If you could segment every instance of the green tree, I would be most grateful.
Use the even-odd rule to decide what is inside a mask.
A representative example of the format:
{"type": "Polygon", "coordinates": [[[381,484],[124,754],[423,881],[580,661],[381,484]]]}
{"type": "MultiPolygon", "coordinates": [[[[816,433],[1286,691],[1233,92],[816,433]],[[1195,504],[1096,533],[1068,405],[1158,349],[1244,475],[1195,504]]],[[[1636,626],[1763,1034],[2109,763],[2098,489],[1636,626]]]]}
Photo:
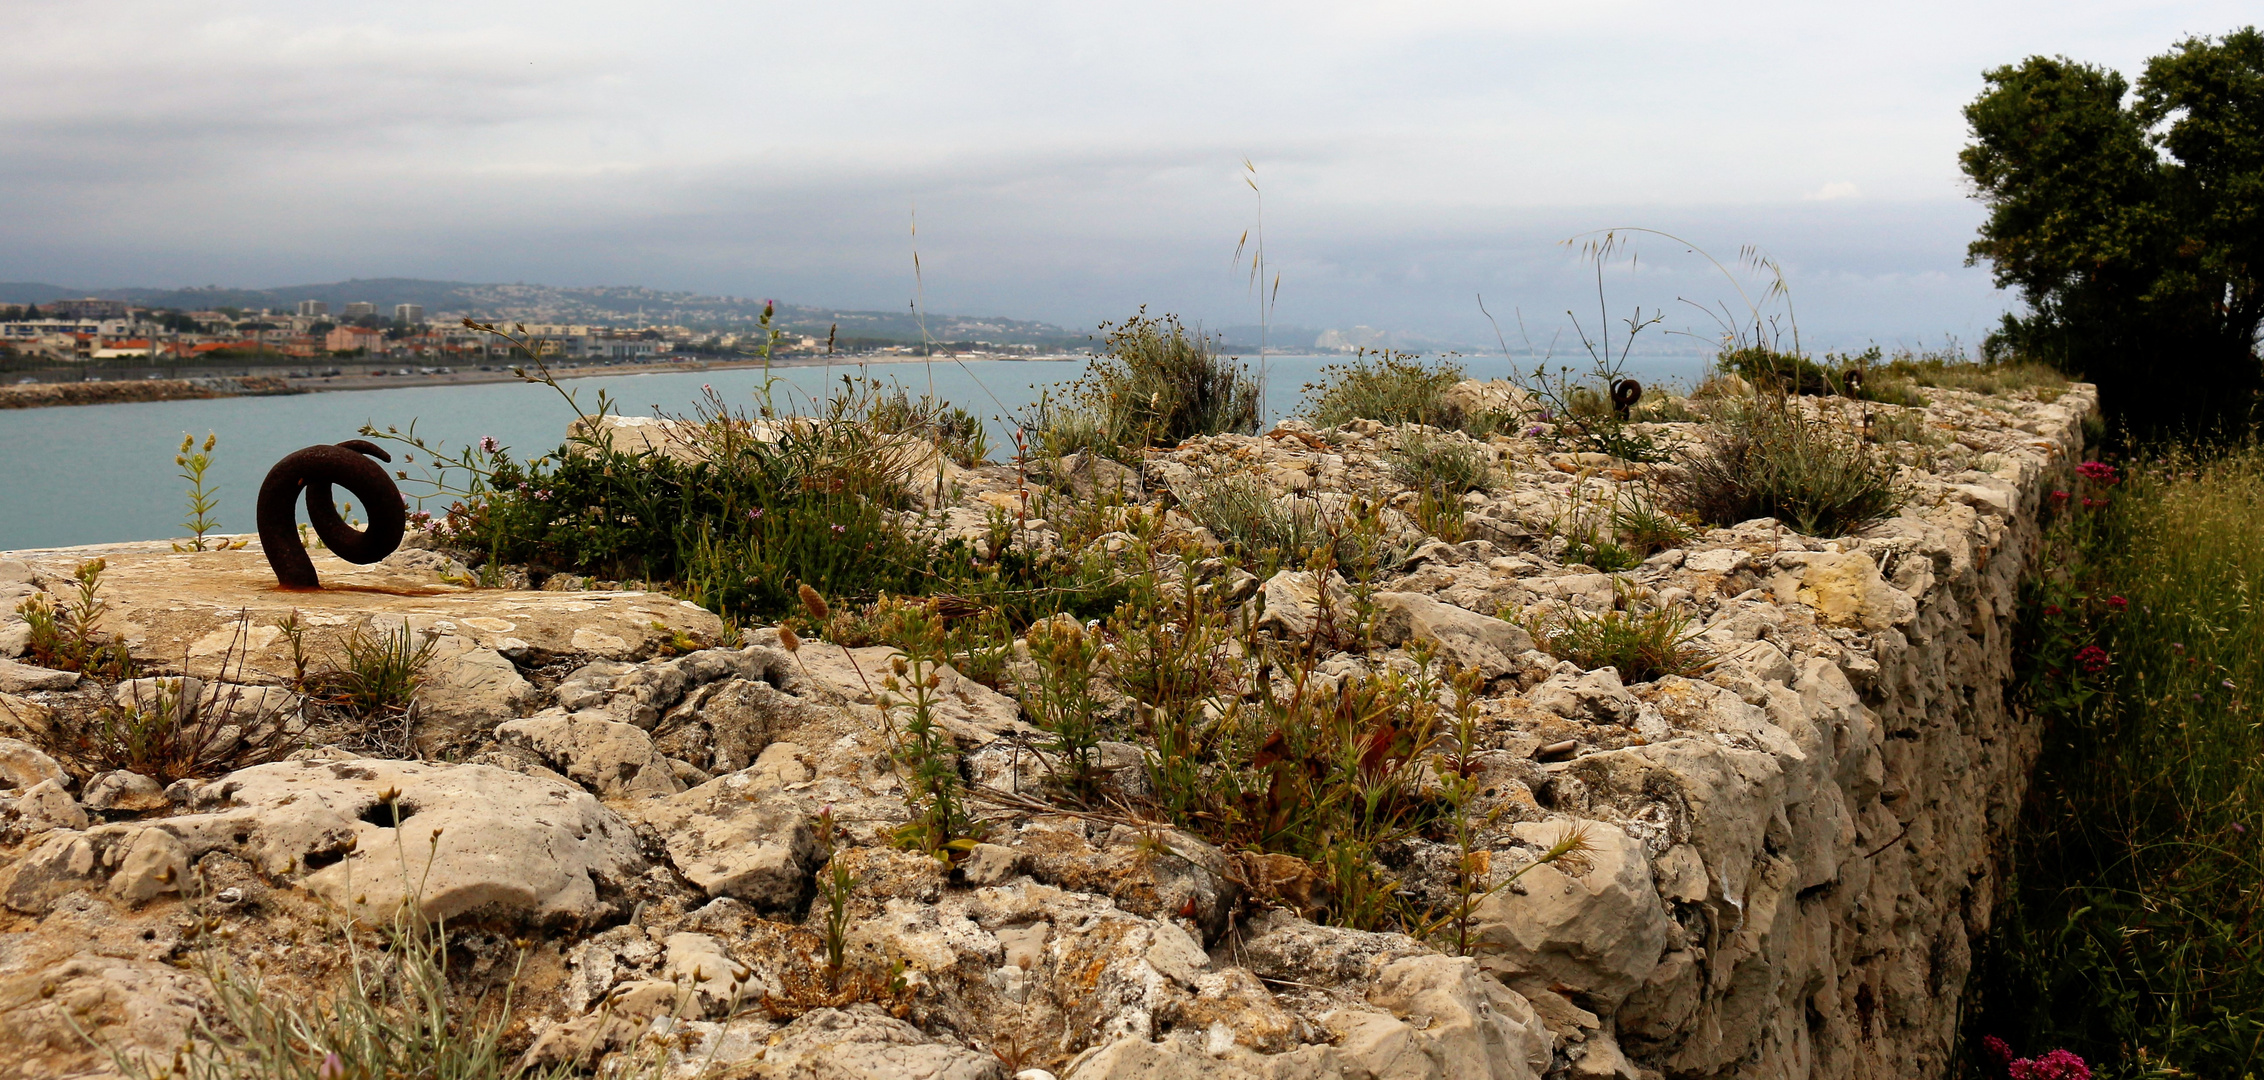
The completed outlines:
{"type": "Polygon", "coordinates": [[[1998,286],[2019,289],[2028,314],[2007,316],[1987,348],[2028,355],[2100,383],[2110,409],[2139,429],[2217,421],[2244,415],[2261,383],[2256,337],[2264,316],[2264,39],[2253,26],[2217,39],[2191,38],[2149,61],[2135,95],[2121,74],[2064,58],[2035,57],[1985,73],[1987,88],[1965,111],[1973,137],[1959,161],[1991,214],[1969,250],[1969,261],[1988,260],[1998,286]]]}

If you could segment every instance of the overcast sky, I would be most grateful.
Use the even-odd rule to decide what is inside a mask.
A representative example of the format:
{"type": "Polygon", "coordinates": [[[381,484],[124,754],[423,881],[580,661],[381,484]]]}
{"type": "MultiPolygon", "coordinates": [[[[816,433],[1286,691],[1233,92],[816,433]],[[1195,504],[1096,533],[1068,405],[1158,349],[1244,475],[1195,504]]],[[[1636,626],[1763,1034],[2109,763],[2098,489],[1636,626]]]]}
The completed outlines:
{"type": "MultiPolygon", "coordinates": [[[[0,279],[73,285],[274,285],[386,276],[662,287],[881,309],[911,300],[916,241],[930,309],[1088,324],[1147,305],[1215,325],[1255,322],[1255,303],[1232,253],[1259,213],[1242,160],[1257,164],[1268,256],[1281,278],[1276,322],[1322,327],[1373,326],[1467,342],[1491,337],[1473,297],[1547,335],[1596,296],[1566,236],[1615,225],[1670,230],[1728,260],[1753,243],[1784,264],[1803,331],[1822,344],[1976,338],[2008,303],[1962,255],[1981,212],[1966,196],[1954,161],[1983,68],[2054,52],[2135,72],[2174,40],[2258,21],[2253,3],[1397,3],[683,3],[16,0],[5,8],[11,51],[0,71],[0,279]]],[[[1708,327],[1678,301],[1735,297],[1674,243],[1645,241],[1639,269],[1606,280],[1613,307],[1669,305],[1669,329],[1708,327]]]]}

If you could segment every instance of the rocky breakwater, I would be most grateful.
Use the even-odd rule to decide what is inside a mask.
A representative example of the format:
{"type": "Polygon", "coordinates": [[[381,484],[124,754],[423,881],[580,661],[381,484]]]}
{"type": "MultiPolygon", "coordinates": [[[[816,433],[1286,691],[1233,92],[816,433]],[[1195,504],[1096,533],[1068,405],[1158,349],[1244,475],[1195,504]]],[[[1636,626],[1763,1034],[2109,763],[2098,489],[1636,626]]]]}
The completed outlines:
{"type": "Polygon", "coordinates": [[[0,409],[198,399],[235,396],[266,396],[299,393],[285,378],[270,376],[249,376],[182,379],[140,379],[101,381],[33,383],[0,386],[0,409]]]}
{"type": "MultiPolygon", "coordinates": [[[[232,645],[296,609],[357,626],[384,619],[458,638],[471,674],[425,694],[474,700],[421,745],[308,727],[280,760],[169,783],[121,769],[93,775],[49,747],[71,710],[130,691],[19,663],[0,666],[14,738],[0,743],[0,1073],[102,1072],[108,1050],[164,1057],[214,1005],[209,975],[259,966],[278,997],[333,992],[350,961],[344,939],[403,910],[448,919],[465,992],[517,982],[515,1054],[606,1070],[656,1060],[669,1077],[1183,1078],[1902,1077],[1946,1075],[1970,940],[1986,930],[1997,852],[2021,796],[2037,735],[2003,704],[2015,590],[2037,538],[2039,502],[2073,470],[2093,396],[2079,386],[2050,400],[1929,391],[1899,513],[1850,537],[1807,538],[1765,519],[1696,533],[1616,574],[1576,562],[1579,516],[1671,480],[1673,469],[1563,452],[1526,436],[1478,440],[1367,423],[1193,440],[1130,469],[1090,458],[1060,463],[1052,520],[1021,512],[1009,542],[1034,553],[1090,548],[1249,613],[1254,635],[1313,655],[1310,677],[1340,683],[1434,665],[1478,674],[1468,733],[1476,882],[1457,892],[1458,847],[1433,828],[1379,846],[1377,871],[1416,917],[1477,896],[1465,937],[1376,932],[1310,921],[1339,908],[1301,859],[1215,845],[1160,811],[1134,687],[1093,678],[1103,729],[1090,796],[1059,798],[1065,763],[1040,729],[1042,679],[1024,640],[989,682],[934,668],[934,719],[981,833],[938,857],[905,848],[904,710],[885,684],[900,654],[756,631],[725,649],[713,618],[651,594],[467,590],[445,555],[412,552],[322,595],[266,593],[233,555],[145,548],[109,552],[114,625],[136,654],[178,679],[169,708],[256,709],[201,688],[288,682],[291,635],[232,645]],[[1290,569],[1262,581],[1216,555],[1222,539],[1195,512],[1228,481],[1289,515],[1359,506],[1392,556],[1360,581],[1290,569]],[[1708,664],[1637,682],[1535,648],[1541,620],[1635,606],[1684,609],[1708,664]],[[1482,453],[1492,475],[1463,497],[1452,543],[1393,469],[1418,437],[1482,453]],[[1149,524],[1098,535],[1069,519],[1135,508],[1149,524]],[[1571,833],[1587,840],[1579,859],[1536,863],[1571,833]],[[205,660],[251,655],[246,676],[205,660]]],[[[955,474],[917,526],[996,542],[995,510],[1024,510],[1023,476],[991,465],[955,474]]],[[[68,596],[72,551],[0,560],[0,588],[68,596]]],[[[1251,664],[1236,645],[1208,716],[1278,691],[1282,671],[1251,664]]],[[[1693,423],[1645,428],[1669,447],[1702,437],[1693,423]]]]}

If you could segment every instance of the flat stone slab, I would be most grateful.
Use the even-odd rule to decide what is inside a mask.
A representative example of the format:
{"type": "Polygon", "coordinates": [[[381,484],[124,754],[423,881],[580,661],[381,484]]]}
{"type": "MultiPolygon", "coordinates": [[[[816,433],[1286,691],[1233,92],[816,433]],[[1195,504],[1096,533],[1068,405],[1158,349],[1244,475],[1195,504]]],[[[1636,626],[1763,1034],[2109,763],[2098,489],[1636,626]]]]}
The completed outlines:
{"type": "MultiPolygon", "coordinates": [[[[0,561],[17,560],[29,569],[34,584],[60,605],[73,594],[72,571],[86,559],[106,560],[99,597],[107,603],[98,629],[123,639],[144,671],[220,677],[236,682],[270,683],[288,680],[293,673],[291,642],[278,624],[294,613],[307,628],[302,647],[316,662],[339,655],[344,640],[358,630],[384,631],[399,627],[456,639],[454,649],[486,649],[514,659],[569,655],[615,658],[648,655],[672,634],[685,633],[712,643],[722,632],[719,618],[694,604],[642,590],[568,592],[478,589],[443,583],[437,574],[387,565],[354,566],[323,550],[311,554],[324,588],[308,593],[279,588],[255,537],[244,550],[175,552],[169,542],[155,541],[0,553],[0,561]]],[[[0,622],[16,622],[12,602],[0,615],[0,622]]]]}

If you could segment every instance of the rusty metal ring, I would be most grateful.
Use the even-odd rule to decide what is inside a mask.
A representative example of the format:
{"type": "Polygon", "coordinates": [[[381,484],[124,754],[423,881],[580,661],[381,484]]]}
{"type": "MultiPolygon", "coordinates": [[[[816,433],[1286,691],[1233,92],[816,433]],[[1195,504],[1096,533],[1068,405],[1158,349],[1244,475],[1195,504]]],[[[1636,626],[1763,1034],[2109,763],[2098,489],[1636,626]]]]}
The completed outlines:
{"type": "Polygon", "coordinates": [[[1632,409],[1642,398],[1643,390],[1639,382],[1630,377],[1613,382],[1610,388],[1611,400],[1617,414],[1622,418],[1627,417],[1632,409]]]}
{"type": "Polygon", "coordinates": [[[355,439],[332,445],[311,446],[284,456],[268,473],[257,497],[256,517],[263,550],[282,588],[314,591],[322,586],[296,527],[296,507],[302,490],[307,495],[307,515],[311,526],[333,553],[354,564],[376,563],[399,547],[406,526],[406,508],[395,482],[373,459],[390,462],[390,455],[371,442],[355,439]],[[368,514],[367,528],[359,531],[346,524],[335,507],[332,486],[342,487],[361,500],[368,514]]]}

